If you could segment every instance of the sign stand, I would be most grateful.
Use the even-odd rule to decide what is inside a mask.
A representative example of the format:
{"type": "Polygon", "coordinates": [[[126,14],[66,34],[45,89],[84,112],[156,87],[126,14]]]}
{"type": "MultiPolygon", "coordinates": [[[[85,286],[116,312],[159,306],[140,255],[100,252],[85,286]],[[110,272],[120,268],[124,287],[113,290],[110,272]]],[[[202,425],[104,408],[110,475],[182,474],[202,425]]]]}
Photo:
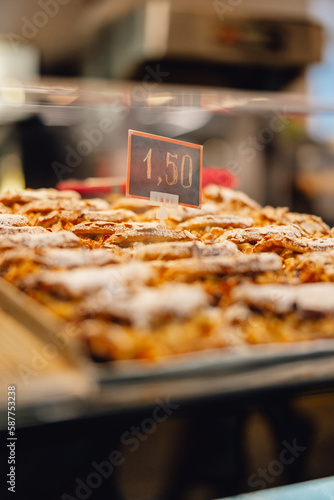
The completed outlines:
{"type": "Polygon", "coordinates": [[[161,225],[165,226],[165,220],[168,219],[168,212],[166,208],[166,204],[173,208],[178,208],[179,196],[167,193],[151,191],[150,194],[150,200],[149,205],[156,205],[160,207],[156,215],[156,218],[159,219],[161,225]]]}
{"type": "Polygon", "coordinates": [[[166,226],[165,221],[167,218],[168,220],[168,212],[164,203],[160,206],[160,207],[156,215],[156,218],[159,219],[160,223],[160,225],[165,226],[166,226]]]}

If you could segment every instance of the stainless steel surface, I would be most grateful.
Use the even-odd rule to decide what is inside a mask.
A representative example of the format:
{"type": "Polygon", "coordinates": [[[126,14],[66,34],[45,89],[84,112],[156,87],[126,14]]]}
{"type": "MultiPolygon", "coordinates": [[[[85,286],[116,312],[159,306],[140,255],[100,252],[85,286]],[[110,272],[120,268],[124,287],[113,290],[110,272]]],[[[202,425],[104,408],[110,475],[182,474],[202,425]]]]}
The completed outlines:
{"type": "MultiPolygon", "coordinates": [[[[334,371],[333,354],[327,356],[313,359],[296,359],[290,362],[275,363],[262,366],[255,366],[251,369],[246,368],[224,373],[224,368],[221,373],[218,367],[210,373],[196,372],[171,377],[151,378],[103,383],[99,390],[84,394],[69,394],[57,397],[39,398],[19,402],[20,411],[17,415],[17,427],[36,425],[79,418],[87,418],[104,414],[113,415],[120,415],[135,411],[141,411],[155,405],[157,400],[165,400],[180,403],[186,406],[194,404],[200,405],[205,401],[221,401],[232,398],[241,404],[243,400],[254,401],[263,394],[269,393],[273,396],[277,393],[287,395],[291,394],[295,395],[312,394],[325,390],[334,390],[334,371]]],[[[6,417],[6,409],[3,405],[0,409],[0,429],[5,428],[7,424],[6,417]]]]}
{"type": "MultiPolygon", "coordinates": [[[[224,2],[213,2],[211,6],[204,2],[172,2],[162,1],[148,1],[121,18],[111,26],[109,47],[105,54],[103,63],[113,78],[141,78],[151,61],[158,61],[165,68],[174,68],[173,72],[169,69],[169,81],[182,81],[182,76],[173,73],[182,72],[182,63],[185,69],[198,67],[198,73],[205,72],[204,64],[215,64],[216,77],[223,72],[227,77],[232,68],[224,69],[224,65],[232,64],[236,67],[251,66],[264,67],[268,71],[271,67],[283,70],[290,68],[301,68],[321,60],[323,39],[321,25],[307,16],[307,10],[300,7],[299,17],[283,8],[280,13],[265,8],[265,3],[258,3],[256,8],[250,9],[251,3],[241,3],[237,6],[228,8],[224,2]]],[[[210,84],[213,76],[207,67],[206,82],[210,84]]],[[[94,69],[94,60],[90,68],[94,69]]]]}

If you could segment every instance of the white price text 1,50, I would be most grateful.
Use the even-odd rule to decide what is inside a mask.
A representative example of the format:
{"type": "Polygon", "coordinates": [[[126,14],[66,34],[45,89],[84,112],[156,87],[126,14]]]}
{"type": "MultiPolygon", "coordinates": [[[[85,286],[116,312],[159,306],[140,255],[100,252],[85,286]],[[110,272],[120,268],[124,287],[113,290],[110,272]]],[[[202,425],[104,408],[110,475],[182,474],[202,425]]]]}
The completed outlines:
{"type": "MultiPolygon", "coordinates": [[[[181,172],[180,179],[182,187],[186,189],[192,187],[193,167],[193,162],[191,156],[187,154],[182,156],[181,167],[181,172]]],[[[178,155],[167,152],[166,159],[166,166],[167,171],[165,179],[167,184],[171,186],[177,184],[179,175],[177,164],[175,163],[178,159],[178,155]]],[[[146,175],[148,180],[152,178],[152,148],[150,148],[146,156],[143,161],[147,163],[147,168],[146,175]]],[[[162,181],[162,177],[158,177],[158,181],[157,186],[159,186],[162,181]]]]}

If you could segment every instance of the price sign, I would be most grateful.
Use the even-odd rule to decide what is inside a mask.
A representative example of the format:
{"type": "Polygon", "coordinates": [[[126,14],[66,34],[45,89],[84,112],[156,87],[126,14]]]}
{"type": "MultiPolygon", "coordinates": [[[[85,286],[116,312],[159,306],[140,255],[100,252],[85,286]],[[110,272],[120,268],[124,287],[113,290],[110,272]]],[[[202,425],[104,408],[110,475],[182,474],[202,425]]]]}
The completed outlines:
{"type": "Polygon", "coordinates": [[[171,194],[173,199],[178,198],[178,203],[184,205],[192,207],[199,207],[201,203],[202,167],[202,146],[146,133],[129,130],[127,186],[127,195],[145,199],[152,199],[151,193],[164,193],[167,197],[171,194]]]}

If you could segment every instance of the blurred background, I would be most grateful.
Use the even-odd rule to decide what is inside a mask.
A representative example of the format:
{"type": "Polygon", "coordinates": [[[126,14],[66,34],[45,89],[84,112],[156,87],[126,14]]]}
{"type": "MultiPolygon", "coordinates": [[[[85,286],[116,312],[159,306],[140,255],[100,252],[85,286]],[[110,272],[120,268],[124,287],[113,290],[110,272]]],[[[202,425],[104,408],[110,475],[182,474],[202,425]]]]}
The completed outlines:
{"type": "Polygon", "coordinates": [[[334,104],[331,90],[334,73],[334,6],[332,0],[283,0],[279,2],[262,0],[17,0],[2,0],[0,8],[0,81],[1,87],[0,190],[12,186],[49,187],[71,178],[82,179],[88,177],[125,177],[128,128],[184,139],[204,145],[204,166],[226,171],[225,184],[242,189],[262,203],[287,205],[296,210],[317,213],[333,224],[333,162],[334,104]],[[107,132],[100,129],[103,119],[112,120],[107,132]]]}

